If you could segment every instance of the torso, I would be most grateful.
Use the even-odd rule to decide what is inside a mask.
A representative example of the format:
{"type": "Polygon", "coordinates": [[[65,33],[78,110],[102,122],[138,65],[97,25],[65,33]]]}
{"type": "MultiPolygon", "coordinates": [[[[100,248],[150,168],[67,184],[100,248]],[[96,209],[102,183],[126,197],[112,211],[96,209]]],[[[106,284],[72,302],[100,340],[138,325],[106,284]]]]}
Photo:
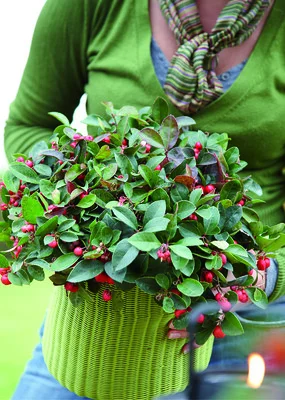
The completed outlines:
{"type": "MultiPolygon", "coordinates": [[[[256,43],[264,25],[267,17],[274,2],[273,0],[269,8],[260,22],[258,26],[250,38],[240,45],[235,47],[223,49],[219,54],[219,62],[215,70],[218,75],[228,70],[248,58],[252,51],[256,43]]],[[[168,26],[160,9],[158,0],[149,0],[149,9],[152,31],[154,38],[164,53],[168,60],[171,60],[177,49],[179,47],[173,33],[168,26]]],[[[227,0],[196,0],[200,15],[200,19],[205,32],[210,32],[215,24],[217,19],[223,8],[226,4],[227,0]],[[211,8],[209,8],[209,1],[211,2],[211,8]]]]}

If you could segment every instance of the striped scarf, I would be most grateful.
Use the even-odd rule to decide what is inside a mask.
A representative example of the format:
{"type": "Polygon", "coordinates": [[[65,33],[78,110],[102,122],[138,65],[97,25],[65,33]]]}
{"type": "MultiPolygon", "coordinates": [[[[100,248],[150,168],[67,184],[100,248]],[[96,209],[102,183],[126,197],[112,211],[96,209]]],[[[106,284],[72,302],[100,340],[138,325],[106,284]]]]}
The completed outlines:
{"type": "Polygon", "coordinates": [[[164,87],[165,92],[176,107],[187,115],[194,113],[220,96],[223,92],[222,85],[213,69],[217,63],[217,54],[224,48],[237,46],[246,40],[253,32],[270,4],[270,0],[229,0],[227,4],[222,11],[211,33],[204,33],[195,0],[159,0],[161,9],[180,46],[172,58],[164,87]]]}

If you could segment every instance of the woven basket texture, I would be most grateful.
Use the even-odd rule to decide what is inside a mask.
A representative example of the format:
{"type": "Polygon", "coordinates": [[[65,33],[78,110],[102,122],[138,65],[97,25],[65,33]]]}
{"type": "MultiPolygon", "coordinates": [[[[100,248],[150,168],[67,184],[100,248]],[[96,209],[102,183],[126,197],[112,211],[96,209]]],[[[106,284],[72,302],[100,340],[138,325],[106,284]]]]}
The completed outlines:
{"type": "MultiPolygon", "coordinates": [[[[166,339],[167,325],[172,316],[164,312],[160,306],[155,303],[153,297],[135,288],[127,292],[121,292],[123,300],[123,308],[117,312],[112,309],[112,301],[107,303],[102,300],[101,292],[109,286],[103,284],[101,290],[94,296],[94,302],[86,302],[75,309],[68,299],[62,287],[55,287],[48,312],[43,339],[43,350],[45,361],[50,372],[62,385],[78,395],[98,400],[150,400],[163,395],[178,392],[184,390],[188,383],[189,375],[189,357],[182,354],[181,350],[187,339],[173,340],[166,339]]],[[[197,370],[204,370],[208,365],[212,350],[213,340],[209,340],[205,345],[195,350],[195,364],[197,370]]]]}

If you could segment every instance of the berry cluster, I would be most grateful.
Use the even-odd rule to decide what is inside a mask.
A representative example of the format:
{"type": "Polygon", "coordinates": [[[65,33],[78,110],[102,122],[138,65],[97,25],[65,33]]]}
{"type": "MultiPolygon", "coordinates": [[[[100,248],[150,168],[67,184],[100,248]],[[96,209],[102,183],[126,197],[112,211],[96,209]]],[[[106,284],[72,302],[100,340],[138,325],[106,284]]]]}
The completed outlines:
{"type": "Polygon", "coordinates": [[[161,262],[171,263],[171,254],[169,250],[168,244],[162,244],[162,245],[157,252],[157,256],[159,257],[161,262]]]}

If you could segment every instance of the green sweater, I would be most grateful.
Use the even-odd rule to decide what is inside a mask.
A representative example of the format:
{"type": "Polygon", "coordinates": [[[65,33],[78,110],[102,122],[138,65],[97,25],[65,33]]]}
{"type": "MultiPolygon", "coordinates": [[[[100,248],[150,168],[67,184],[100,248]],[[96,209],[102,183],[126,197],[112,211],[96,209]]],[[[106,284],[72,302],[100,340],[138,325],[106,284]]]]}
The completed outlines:
{"type": "MultiPolygon", "coordinates": [[[[105,113],[101,101],[112,101],[117,109],[127,104],[139,107],[151,105],[157,96],[162,96],[167,99],[155,74],[150,53],[151,31],[148,7],[148,0],[47,0],[37,23],[28,60],[16,99],[11,107],[5,133],[5,148],[9,159],[14,152],[25,152],[37,141],[47,138],[58,123],[46,114],[50,111],[63,112],[70,120],[83,92],[88,93],[87,113],[105,113]]],[[[273,8],[254,50],[240,75],[229,90],[217,100],[194,116],[198,128],[210,132],[227,132],[231,138],[231,146],[239,147],[242,159],[248,162],[247,173],[252,175],[263,187],[265,204],[259,207],[263,221],[270,224],[284,221],[284,211],[282,207],[285,196],[284,184],[285,178],[281,171],[284,166],[285,146],[285,12],[283,0],[276,0],[273,8]]],[[[285,252],[281,250],[278,256],[279,270],[278,283],[271,299],[272,300],[285,293],[285,252]]],[[[180,114],[170,103],[170,110],[175,116],[180,114]]]]}

